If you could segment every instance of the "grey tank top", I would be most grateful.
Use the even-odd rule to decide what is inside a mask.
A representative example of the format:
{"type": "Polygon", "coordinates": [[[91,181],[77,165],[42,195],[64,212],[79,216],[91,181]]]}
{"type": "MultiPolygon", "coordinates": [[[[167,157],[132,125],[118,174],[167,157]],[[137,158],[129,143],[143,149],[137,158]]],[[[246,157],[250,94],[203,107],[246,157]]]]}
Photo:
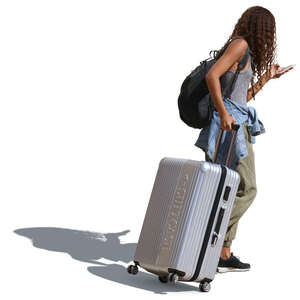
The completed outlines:
{"type": "MultiPolygon", "coordinates": [[[[253,72],[251,66],[251,61],[250,62],[249,68],[244,71],[239,73],[239,74],[235,83],[235,85],[231,95],[231,100],[243,105],[247,105],[247,94],[249,86],[253,72]]],[[[223,95],[229,91],[230,86],[232,82],[235,71],[229,70],[227,70],[220,78],[220,82],[223,95]]],[[[250,54],[249,54],[247,63],[246,66],[249,62],[249,58],[251,60],[251,58],[250,54]]]]}

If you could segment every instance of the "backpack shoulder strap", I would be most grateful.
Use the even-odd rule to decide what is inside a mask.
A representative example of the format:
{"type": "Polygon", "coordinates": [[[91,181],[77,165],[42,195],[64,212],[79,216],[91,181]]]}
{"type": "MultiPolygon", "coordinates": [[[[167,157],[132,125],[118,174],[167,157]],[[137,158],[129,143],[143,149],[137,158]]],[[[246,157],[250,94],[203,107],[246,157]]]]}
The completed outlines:
{"type": "MultiPolygon", "coordinates": [[[[244,53],[243,57],[240,60],[238,66],[238,68],[243,69],[246,65],[248,61],[249,56],[249,54],[250,56],[249,51],[251,52],[249,48],[249,46],[248,46],[244,53]]],[[[242,37],[235,37],[231,39],[228,45],[234,40],[239,39],[245,39],[242,37]]]]}
{"type": "Polygon", "coordinates": [[[230,98],[231,95],[235,85],[235,83],[240,72],[246,65],[248,61],[249,55],[249,47],[247,47],[243,56],[240,60],[238,64],[237,70],[235,72],[232,81],[231,86],[228,93],[227,93],[226,97],[230,98]]]}
{"type": "Polygon", "coordinates": [[[244,68],[247,64],[250,54],[249,53],[249,47],[247,47],[243,56],[240,60],[238,66],[239,68],[240,66],[240,70],[244,68]]]}

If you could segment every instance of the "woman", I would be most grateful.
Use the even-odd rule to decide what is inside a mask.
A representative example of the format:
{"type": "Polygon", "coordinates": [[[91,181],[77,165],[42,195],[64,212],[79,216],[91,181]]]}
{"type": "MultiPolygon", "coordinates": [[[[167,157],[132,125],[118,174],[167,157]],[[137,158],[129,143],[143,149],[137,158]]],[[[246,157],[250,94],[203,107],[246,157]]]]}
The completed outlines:
{"type": "Polygon", "coordinates": [[[276,74],[281,68],[278,64],[274,64],[276,45],[276,34],[275,19],[271,12],[262,6],[254,6],[247,9],[240,17],[230,37],[220,51],[226,49],[223,54],[210,69],[206,76],[207,85],[216,110],[213,115],[210,125],[202,129],[195,145],[199,147],[205,151],[205,159],[212,162],[218,133],[220,127],[225,130],[216,162],[224,164],[226,157],[226,147],[228,143],[232,124],[240,124],[236,141],[232,154],[230,168],[234,169],[239,173],[241,178],[224,241],[217,272],[238,271],[250,270],[250,264],[241,262],[238,257],[233,255],[230,248],[236,233],[238,221],[254,200],[257,192],[255,172],[254,154],[252,145],[255,141],[255,136],[265,132],[264,126],[258,118],[255,109],[246,105],[270,79],[278,78],[287,72],[276,74]],[[246,65],[239,73],[230,97],[224,96],[228,90],[239,61],[246,55],[248,46],[250,51],[246,65]],[[257,82],[253,84],[254,75],[257,77],[257,82]],[[250,81],[254,87],[248,89],[250,81]]]}

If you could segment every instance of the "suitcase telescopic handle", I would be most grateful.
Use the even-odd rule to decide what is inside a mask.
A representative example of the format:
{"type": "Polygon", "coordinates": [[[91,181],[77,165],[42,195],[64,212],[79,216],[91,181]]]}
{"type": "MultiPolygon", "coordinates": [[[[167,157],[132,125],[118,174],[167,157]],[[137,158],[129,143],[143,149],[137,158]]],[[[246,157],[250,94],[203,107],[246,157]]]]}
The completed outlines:
{"type": "MultiPolygon", "coordinates": [[[[232,151],[233,145],[236,139],[238,128],[239,130],[240,126],[239,124],[232,124],[232,135],[231,142],[229,148],[225,165],[228,166],[229,166],[230,159],[232,151]]],[[[216,149],[214,154],[213,161],[215,164],[217,156],[220,146],[221,139],[223,134],[224,130],[220,127],[219,133],[217,141],[216,149]]]]}

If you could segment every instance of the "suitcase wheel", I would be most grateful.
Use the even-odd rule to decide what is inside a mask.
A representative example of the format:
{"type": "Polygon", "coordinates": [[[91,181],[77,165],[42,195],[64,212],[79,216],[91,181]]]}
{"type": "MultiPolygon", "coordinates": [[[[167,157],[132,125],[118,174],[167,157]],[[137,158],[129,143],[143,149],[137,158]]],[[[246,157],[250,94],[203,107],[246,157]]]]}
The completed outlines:
{"type": "Polygon", "coordinates": [[[131,274],[136,275],[138,272],[138,267],[135,265],[129,265],[127,268],[128,273],[131,274]]]}
{"type": "Polygon", "coordinates": [[[176,283],[177,282],[179,278],[178,274],[174,273],[170,273],[172,274],[169,274],[169,281],[173,283],[176,283]]]}
{"type": "Polygon", "coordinates": [[[200,282],[199,287],[200,291],[203,292],[209,292],[211,288],[211,286],[209,282],[205,281],[204,282],[200,282]]]}
{"type": "Polygon", "coordinates": [[[168,275],[164,276],[158,276],[160,282],[165,283],[167,283],[169,280],[168,275]]]}

